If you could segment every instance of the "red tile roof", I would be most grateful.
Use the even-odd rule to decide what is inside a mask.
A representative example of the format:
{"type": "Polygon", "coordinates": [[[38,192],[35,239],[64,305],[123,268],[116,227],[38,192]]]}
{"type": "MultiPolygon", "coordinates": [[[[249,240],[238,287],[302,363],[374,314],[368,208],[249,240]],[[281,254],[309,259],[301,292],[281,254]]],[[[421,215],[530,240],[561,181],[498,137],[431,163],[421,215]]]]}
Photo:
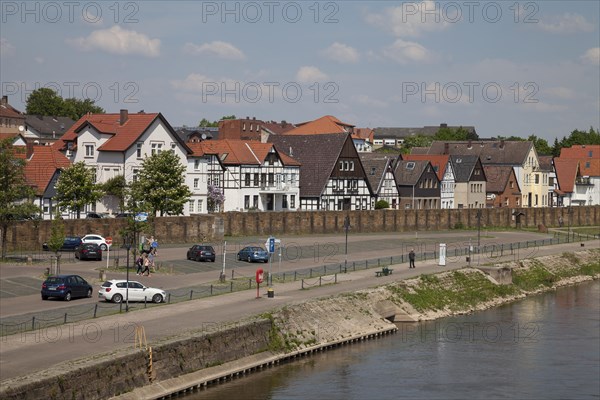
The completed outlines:
{"type": "Polygon", "coordinates": [[[72,163],[56,149],[50,146],[33,146],[33,153],[30,159],[26,162],[25,169],[25,175],[26,179],[35,189],[37,195],[42,195],[48,186],[57,169],[68,168],[72,163]]]}
{"type": "MultiPolygon", "coordinates": [[[[66,142],[72,141],[76,142],[78,133],[87,126],[92,126],[96,131],[113,136],[97,149],[100,151],[108,151],[121,152],[126,150],[136,142],[152,124],[157,119],[161,119],[168,129],[172,130],[169,124],[160,113],[141,113],[129,114],[124,124],[120,125],[121,113],[113,113],[109,114],[87,114],[80,118],[55,144],[57,149],[66,149],[66,142]]],[[[173,130],[173,136],[176,140],[180,141],[178,136],[173,130]]],[[[186,146],[182,143],[185,149],[186,146]]]]}
{"type": "Polygon", "coordinates": [[[575,159],[568,159],[554,158],[554,165],[557,179],[560,190],[565,193],[572,193],[574,190],[574,186],[576,178],[578,174],[579,165],[579,161],[575,159]]]}
{"type": "Polygon", "coordinates": [[[561,148],[560,158],[565,159],[569,158],[582,160],[591,158],[592,159],[600,159],[600,145],[575,145],[568,148],[561,148]]]}
{"type": "MultiPolygon", "coordinates": [[[[205,154],[216,154],[224,165],[262,165],[271,149],[274,147],[272,143],[262,143],[254,141],[247,141],[227,139],[221,140],[211,140],[192,143],[188,143],[188,147],[193,151],[192,156],[201,156],[205,154]]],[[[277,152],[280,158],[285,166],[298,166],[301,164],[294,159],[280,152],[277,152]]]]}
{"type": "Polygon", "coordinates": [[[328,115],[312,121],[297,124],[295,129],[282,133],[285,135],[305,135],[320,134],[343,133],[348,133],[355,127],[353,125],[342,122],[335,117],[328,115]]]}
{"type": "Polygon", "coordinates": [[[402,155],[402,159],[409,161],[423,160],[430,161],[433,167],[437,169],[436,173],[440,181],[442,181],[445,173],[445,170],[448,164],[449,159],[450,155],[422,154],[406,154],[402,155]]]}
{"type": "Polygon", "coordinates": [[[587,159],[581,161],[579,166],[581,175],[584,176],[596,177],[600,177],[600,159],[587,159]]]}
{"type": "Polygon", "coordinates": [[[352,136],[353,139],[362,139],[367,140],[373,143],[374,137],[374,130],[370,128],[355,128],[353,133],[352,136]]]}

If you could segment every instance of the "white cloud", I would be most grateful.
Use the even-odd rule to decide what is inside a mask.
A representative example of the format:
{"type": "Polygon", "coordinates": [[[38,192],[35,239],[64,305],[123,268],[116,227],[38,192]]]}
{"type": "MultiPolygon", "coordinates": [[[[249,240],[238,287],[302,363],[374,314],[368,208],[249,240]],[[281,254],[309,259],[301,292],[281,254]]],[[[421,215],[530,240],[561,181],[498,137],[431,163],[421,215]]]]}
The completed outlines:
{"type": "Polygon", "coordinates": [[[559,16],[551,17],[546,20],[540,19],[536,26],[541,30],[552,33],[565,33],[588,32],[593,32],[595,28],[593,24],[587,21],[584,16],[578,14],[566,13],[559,16]]]}
{"type": "Polygon", "coordinates": [[[11,56],[15,54],[15,47],[5,38],[0,38],[0,55],[4,57],[9,56],[11,56]]]}
{"type": "Polygon", "coordinates": [[[562,87],[550,87],[544,90],[543,89],[543,93],[552,97],[560,99],[566,99],[568,100],[576,98],[576,96],[575,92],[571,89],[564,87],[560,86],[562,87]]]}
{"type": "Polygon", "coordinates": [[[322,81],[328,78],[328,76],[316,67],[312,66],[302,66],[298,71],[296,75],[297,80],[302,83],[312,83],[322,81]]]}
{"type": "Polygon", "coordinates": [[[581,59],[587,64],[598,66],[600,65],[600,47],[594,47],[596,48],[591,48],[587,50],[585,54],[581,56],[581,59]]]}
{"type": "Polygon", "coordinates": [[[323,55],[332,60],[342,63],[355,63],[359,61],[359,54],[357,50],[347,45],[337,42],[335,42],[330,46],[322,51],[323,55]]]}
{"type": "Polygon", "coordinates": [[[184,45],[184,52],[194,55],[200,55],[204,54],[211,55],[226,59],[237,60],[245,59],[245,56],[243,52],[230,43],[221,41],[213,41],[213,42],[197,45],[189,42],[184,45]]]}
{"type": "Polygon", "coordinates": [[[377,27],[381,27],[398,37],[417,37],[426,32],[431,32],[446,29],[453,22],[457,22],[460,18],[448,12],[448,15],[444,14],[440,2],[428,1],[404,3],[397,7],[387,8],[382,14],[368,14],[366,17],[367,22],[377,27]]]}
{"type": "Polygon", "coordinates": [[[93,32],[86,38],[82,37],[74,39],[67,39],[67,43],[85,51],[91,51],[96,49],[115,54],[132,54],[150,57],[157,57],[160,53],[160,45],[161,43],[159,39],[151,39],[146,35],[130,30],[125,30],[118,26],[113,26],[112,28],[103,30],[97,30],[93,32]]]}
{"type": "Polygon", "coordinates": [[[377,99],[375,99],[367,95],[361,94],[363,95],[356,95],[352,96],[352,99],[358,104],[367,106],[381,108],[386,107],[389,105],[387,103],[381,100],[377,99]]]}
{"type": "Polygon", "coordinates": [[[393,44],[383,49],[382,53],[386,57],[391,59],[401,64],[406,64],[410,62],[425,62],[430,61],[434,58],[430,51],[423,46],[415,42],[405,41],[401,39],[397,39],[393,44]]]}

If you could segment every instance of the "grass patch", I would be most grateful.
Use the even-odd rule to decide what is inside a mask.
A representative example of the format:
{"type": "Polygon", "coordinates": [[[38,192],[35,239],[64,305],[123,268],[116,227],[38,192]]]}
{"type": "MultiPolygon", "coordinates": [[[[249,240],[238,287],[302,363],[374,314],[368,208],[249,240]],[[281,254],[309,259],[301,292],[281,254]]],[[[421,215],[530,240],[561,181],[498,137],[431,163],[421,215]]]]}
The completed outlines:
{"type": "Polygon", "coordinates": [[[531,291],[536,290],[542,287],[551,287],[555,282],[559,280],[560,276],[550,272],[541,265],[536,264],[531,267],[526,269],[514,269],[512,278],[513,280],[513,285],[524,291],[531,291]]]}

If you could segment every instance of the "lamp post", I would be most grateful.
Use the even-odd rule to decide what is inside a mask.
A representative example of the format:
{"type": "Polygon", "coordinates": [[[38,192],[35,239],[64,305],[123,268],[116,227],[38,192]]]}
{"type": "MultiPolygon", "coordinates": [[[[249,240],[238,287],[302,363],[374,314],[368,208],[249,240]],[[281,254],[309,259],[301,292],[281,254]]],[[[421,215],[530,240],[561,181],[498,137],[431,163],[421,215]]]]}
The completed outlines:
{"type": "Polygon", "coordinates": [[[129,277],[130,256],[131,242],[131,236],[127,233],[124,237],[124,245],[127,251],[126,272],[126,279],[127,283],[126,292],[126,312],[128,312],[128,299],[129,277]]]}
{"type": "Polygon", "coordinates": [[[478,235],[477,246],[478,262],[478,266],[480,262],[480,243],[481,223],[481,218],[482,214],[480,208],[478,211],[477,209],[478,228],[478,235]]]}
{"type": "Polygon", "coordinates": [[[348,233],[350,226],[350,220],[348,215],[347,214],[344,221],[345,237],[345,253],[344,268],[345,274],[347,271],[347,263],[348,243],[348,233]]]}

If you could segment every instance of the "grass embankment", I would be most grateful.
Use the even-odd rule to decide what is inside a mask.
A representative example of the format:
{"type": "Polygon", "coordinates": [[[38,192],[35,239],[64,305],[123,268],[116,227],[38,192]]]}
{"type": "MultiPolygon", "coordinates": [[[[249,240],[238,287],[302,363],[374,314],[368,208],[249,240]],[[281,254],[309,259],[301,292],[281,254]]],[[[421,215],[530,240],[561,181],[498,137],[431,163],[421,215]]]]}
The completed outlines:
{"type": "Polygon", "coordinates": [[[431,275],[425,275],[389,286],[396,300],[410,304],[416,310],[421,313],[441,311],[459,312],[472,309],[483,304],[505,299],[519,298],[529,293],[542,291],[568,283],[577,278],[596,277],[600,275],[600,251],[592,250],[578,255],[571,253],[564,253],[560,256],[551,256],[521,261],[519,264],[511,263],[506,264],[512,267],[512,284],[506,285],[500,285],[493,282],[483,273],[478,270],[468,269],[431,275]]]}

